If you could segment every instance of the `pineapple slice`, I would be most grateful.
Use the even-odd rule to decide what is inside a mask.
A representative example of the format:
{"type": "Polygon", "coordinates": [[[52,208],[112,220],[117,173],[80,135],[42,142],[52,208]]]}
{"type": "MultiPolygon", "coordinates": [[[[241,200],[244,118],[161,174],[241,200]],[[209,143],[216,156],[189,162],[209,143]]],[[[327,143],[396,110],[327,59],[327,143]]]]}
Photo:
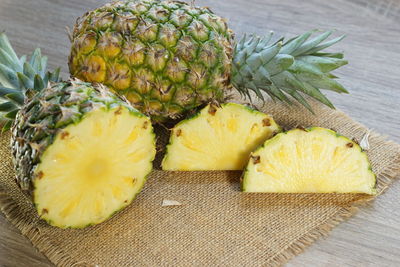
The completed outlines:
{"type": "Polygon", "coordinates": [[[282,130],[269,115],[256,111],[245,106],[233,103],[227,103],[217,107],[213,105],[208,105],[203,109],[194,117],[183,121],[177,124],[172,131],[166,155],[163,160],[162,165],[163,170],[183,171],[206,170],[242,170],[248,160],[251,151],[278,132],[282,130]]]}
{"type": "Polygon", "coordinates": [[[376,179],[367,156],[357,143],[328,129],[317,127],[305,129],[296,129],[277,135],[266,142],[252,154],[244,174],[242,182],[242,189],[246,192],[304,193],[357,193],[376,194],[375,185],[376,179]]]}
{"type": "Polygon", "coordinates": [[[35,171],[35,176],[39,178],[34,180],[34,202],[41,217],[51,224],[62,228],[67,227],[79,228],[104,221],[117,211],[128,205],[144,185],[146,176],[151,170],[155,152],[154,136],[149,119],[143,116],[135,116],[126,108],[119,107],[109,110],[99,109],[86,114],[85,119],[79,123],[70,125],[62,130],[56,137],[53,144],[44,152],[35,171]]]}

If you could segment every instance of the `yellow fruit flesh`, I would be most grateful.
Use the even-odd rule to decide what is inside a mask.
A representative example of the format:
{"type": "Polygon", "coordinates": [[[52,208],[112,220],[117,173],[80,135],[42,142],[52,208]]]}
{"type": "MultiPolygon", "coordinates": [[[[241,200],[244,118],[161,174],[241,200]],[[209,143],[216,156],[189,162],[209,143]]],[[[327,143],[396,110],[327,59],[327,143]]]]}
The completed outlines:
{"type": "Polygon", "coordinates": [[[357,144],[342,136],[337,136],[335,132],[321,128],[313,128],[306,131],[298,129],[283,133],[269,140],[259,149],[253,153],[247,167],[243,182],[243,190],[247,192],[305,193],[361,193],[374,194],[375,176],[370,169],[370,164],[366,154],[362,152],[357,144]]]}
{"type": "Polygon", "coordinates": [[[88,113],[80,123],[66,127],[57,136],[53,144],[45,152],[41,158],[41,162],[35,172],[36,176],[34,183],[34,201],[40,216],[53,225],[61,227],[84,227],[90,224],[96,224],[105,220],[114,213],[130,203],[143,186],[146,176],[152,169],[152,161],[155,155],[154,137],[151,124],[148,118],[130,114],[125,108],[118,108],[110,111],[98,110],[88,113]]]}
{"type": "Polygon", "coordinates": [[[180,170],[184,171],[199,170],[241,170],[247,162],[251,151],[261,144],[275,133],[280,131],[280,127],[275,123],[271,117],[260,112],[250,110],[242,105],[230,103],[223,105],[213,113],[212,107],[208,106],[202,110],[198,116],[194,118],[180,123],[172,130],[170,143],[167,154],[163,161],[162,166],[164,170],[180,170]]]}

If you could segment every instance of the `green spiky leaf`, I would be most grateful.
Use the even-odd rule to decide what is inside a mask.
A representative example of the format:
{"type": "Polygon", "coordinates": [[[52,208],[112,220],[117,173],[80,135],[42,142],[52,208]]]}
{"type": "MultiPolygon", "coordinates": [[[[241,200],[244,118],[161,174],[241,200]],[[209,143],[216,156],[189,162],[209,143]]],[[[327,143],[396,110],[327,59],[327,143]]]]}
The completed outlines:
{"type": "Polygon", "coordinates": [[[17,75],[15,71],[5,65],[0,63],[0,81],[1,85],[5,87],[18,88],[19,84],[17,75]]]}
{"type": "Polygon", "coordinates": [[[34,84],[33,88],[35,91],[39,91],[43,89],[45,86],[45,84],[42,78],[41,78],[39,74],[36,74],[34,78],[34,84]]]}
{"type": "Polygon", "coordinates": [[[334,80],[338,78],[330,72],[348,63],[343,57],[343,53],[328,53],[321,51],[342,40],[344,36],[325,41],[334,31],[323,32],[312,38],[310,37],[318,31],[312,30],[283,42],[283,38],[280,38],[271,45],[272,33],[263,38],[253,36],[247,37],[243,37],[235,47],[235,51],[232,68],[232,83],[242,95],[250,96],[249,91],[255,92],[258,97],[263,100],[262,90],[272,98],[291,104],[289,96],[306,107],[311,111],[311,107],[302,95],[305,94],[321,102],[329,107],[334,108],[333,104],[321,93],[321,89],[331,90],[340,93],[349,93],[341,84],[334,80]]]}
{"type": "Polygon", "coordinates": [[[15,89],[3,87],[0,87],[0,98],[3,98],[5,95],[15,93],[19,93],[19,91],[15,89]]]}
{"type": "Polygon", "coordinates": [[[13,121],[11,120],[7,120],[4,124],[2,128],[2,133],[6,132],[11,129],[12,125],[13,125],[13,121]]]}
{"type": "Polygon", "coordinates": [[[15,119],[16,115],[17,114],[19,109],[15,109],[5,114],[4,117],[12,120],[15,119]]]}
{"type": "Polygon", "coordinates": [[[33,88],[33,83],[31,79],[24,74],[20,72],[17,72],[17,76],[19,80],[20,84],[20,87],[26,89],[24,90],[28,89],[33,88]]]}
{"type": "Polygon", "coordinates": [[[9,112],[16,109],[16,106],[11,102],[6,102],[1,104],[0,105],[0,112],[9,112]]]}
{"type": "MultiPolygon", "coordinates": [[[[24,55],[19,58],[13,49],[7,37],[4,33],[0,33],[0,104],[1,102],[0,118],[6,118],[11,119],[5,124],[12,123],[16,113],[19,109],[19,106],[23,105],[25,97],[29,97],[42,90],[48,83],[48,81],[52,81],[56,82],[60,81],[60,70],[59,68],[52,72],[46,71],[47,61],[47,57],[41,55],[40,49],[36,49],[32,54],[29,61],[27,61],[27,57],[24,55]]],[[[3,129],[9,129],[9,127],[3,127],[3,129]]]]}
{"type": "Polygon", "coordinates": [[[16,104],[20,106],[23,105],[24,101],[24,96],[19,92],[17,93],[12,93],[5,95],[5,99],[6,98],[10,100],[16,104]]]}

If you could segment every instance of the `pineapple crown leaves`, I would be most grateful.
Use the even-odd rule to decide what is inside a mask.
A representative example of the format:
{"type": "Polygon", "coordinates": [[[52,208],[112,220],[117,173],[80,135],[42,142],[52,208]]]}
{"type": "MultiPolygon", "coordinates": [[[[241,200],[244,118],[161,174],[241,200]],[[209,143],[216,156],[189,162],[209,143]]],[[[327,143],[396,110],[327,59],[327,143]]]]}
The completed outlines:
{"type": "Polygon", "coordinates": [[[254,92],[260,99],[264,100],[262,91],[268,94],[274,101],[279,100],[291,104],[293,99],[300,103],[313,113],[312,108],[300,92],[308,95],[328,106],[334,108],[333,104],[321,93],[321,89],[331,90],[340,93],[348,93],[348,91],[340,84],[333,79],[338,78],[329,72],[349,63],[343,57],[343,53],[326,53],[321,51],[342,40],[346,36],[341,36],[324,42],[334,31],[323,32],[310,40],[310,36],[317,30],[313,30],[285,41],[283,37],[272,43],[273,32],[266,36],[261,38],[253,35],[249,39],[246,35],[236,44],[232,68],[232,83],[238,90],[243,95],[250,97],[250,90],[254,92]]]}
{"type": "Polygon", "coordinates": [[[49,82],[59,82],[60,80],[59,76],[60,68],[58,68],[53,72],[46,71],[47,61],[47,57],[41,55],[40,49],[38,48],[33,52],[28,62],[27,56],[24,55],[19,58],[12,47],[5,33],[0,31],[0,124],[4,124],[2,130],[3,132],[10,129],[17,113],[21,106],[24,104],[25,100],[44,88],[47,87],[49,82]]]}

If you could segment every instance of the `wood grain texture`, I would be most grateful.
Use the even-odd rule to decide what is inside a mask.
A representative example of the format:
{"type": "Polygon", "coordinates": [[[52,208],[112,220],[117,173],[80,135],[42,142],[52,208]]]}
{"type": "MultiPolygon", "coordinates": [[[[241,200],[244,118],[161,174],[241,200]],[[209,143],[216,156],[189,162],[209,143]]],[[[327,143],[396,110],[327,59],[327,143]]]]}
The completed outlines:
{"type": "MultiPolygon", "coordinates": [[[[337,29],[337,34],[346,34],[347,38],[336,46],[336,50],[344,50],[350,64],[336,72],[345,86],[351,91],[350,96],[327,93],[334,104],[355,119],[395,141],[400,143],[400,1],[358,0],[305,1],[295,0],[283,1],[279,0],[198,0],[195,4],[209,6],[217,13],[227,18],[230,26],[239,36],[245,32],[263,34],[272,29],[279,35],[292,36],[313,28],[328,29],[337,29]]],[[[400,183],[396,182],[385,193],[347,222],[343,223],[333,230],[329,238],[318,241],[303,253],[292,260],[287,266],[400,266],[400,183]]],[[[35,47],[41,47],[44,54],[49,55],[50,67],[61,66],[64,78],[68,76],[66,61],[69,50],[69,43],[65,27],[72,27],[75,19],[87,10],[101,5],[106,1],[52,0],[0,0],[0,30],[5,30],[15,47],[18,53],[28,53],[35,47]]],[[[27,239],[20,235],[17,229],[8,223],[4,217],[0,214],[0,266],[53,266],[49,261],[32,247],[27,239]]]]}

